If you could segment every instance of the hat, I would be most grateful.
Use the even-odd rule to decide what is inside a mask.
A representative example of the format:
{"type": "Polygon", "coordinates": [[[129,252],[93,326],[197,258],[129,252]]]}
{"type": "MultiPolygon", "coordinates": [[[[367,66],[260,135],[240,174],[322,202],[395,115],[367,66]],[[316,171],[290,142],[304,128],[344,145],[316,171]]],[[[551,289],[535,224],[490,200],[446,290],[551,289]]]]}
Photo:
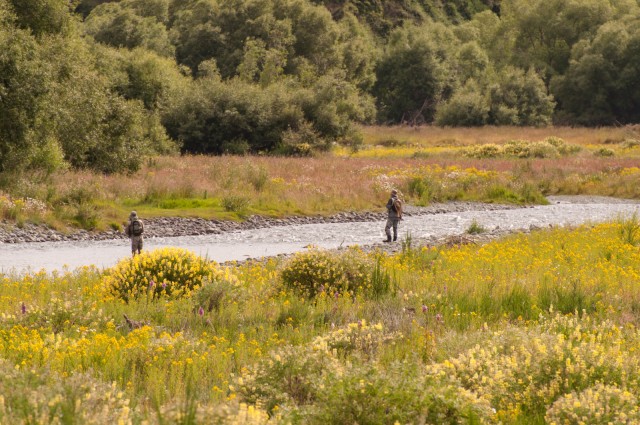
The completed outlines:
{"type": "Polygon", "coordinates": [[[135,218],[137,217],[137,213],[136,211],[132,211],[130,214],[129,218],[135,218]]]}
{"type": "Polygon", "coordinates": [[[398,193],[396,189],[392,189],[391,192],[391,194],[397,194],[398,193]]]}

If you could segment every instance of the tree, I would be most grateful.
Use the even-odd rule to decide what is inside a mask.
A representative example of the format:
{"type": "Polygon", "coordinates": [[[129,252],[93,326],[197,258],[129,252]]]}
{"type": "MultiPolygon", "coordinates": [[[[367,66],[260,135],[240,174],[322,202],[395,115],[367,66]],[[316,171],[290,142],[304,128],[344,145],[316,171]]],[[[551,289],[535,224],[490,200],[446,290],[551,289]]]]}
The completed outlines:
{"type": "Polygon", "coordinates": [[[16,23],[19,27],[24,29],[28,29],[36,36],[40,36],[48,34],[55,34],[62,33],[70,29],[72,23],[70,11],[71,11],[71,3],[67,0],[9,0],[17,19],[16,23]]]}
{"type": "Polygon", "coordinates": [[[86,19],[84,27],[87,34],[91,35],[96,41],[116,47],[125,47],[131,49],[138,47],[143,47],[164,56],[173,57],[175,50],[169,39],[168,33],[163,20],[168,19],[168,4],[165,11],[162,7],[163,3],[158,0],[152,3],[157,8],[149,10],[141,10],[142,0],[118,3],[105,3],[96,7],[86,19]]]}
{"type": "Polygon", "coordinates": [[[446,58],[449,54],[447,44],[452,42],[446,36],[453,37],[444,30],[444,36],[438,37],[431,24],[419,28],[408,26],[394,31],[376,70],[377,80],[372,92],[377,97],[379,120],[386,123],[410,122],[414,123],[431,122],[438,102],[448,83],[446,58]]]}
{"type": "MultiPolygon", "coordinates": [[[[0,29],[0,43],[3,47],[0,52],[0,171],[17,170],[31,167],[31,160],[33,153],[41,149],[34,140],[33,128],[37,122],[39,109],[42,97],[47,93],[47,78],[46,69],[39,60],[37,53],[37,43],[33,36],[26,30],[7,25],[0,29]]],[[[42,146],[48,144],[43,141],[42,146]]]]}
{"type": "Polygon", "coordinates": [[[640,73],[640,21],[635,19],[627,21],[617,21],[605,24],[599,30],[592,42],[585,41],[575,46],[572,52],[572,59],[565,75],[558,76],[552,80],[551,89],[558,100],[560,108],[558,121],[586,125],[606,125],[640,122],[640,90],[637,83],[640,73]]]}
{"type": "Polygon", "coordinates": [[[498,74],[497,81],[489,86],[490,107],[488,123],[498,125],[541,126],[550,124],[555,105],[553,97],[547,93],[547,89],[541,77],[532,69],[526,72],[516,68],[506,68],[498,74]]]}
{"type": "Polygon", "coordinates": [[[612,18],[616,12],[615,2],[596,0],[511,0],[501,2],[501,16],[512,43],[511,49],[507,50],[512,52],[511,64],[524,69],[533,68],[542,71],[542,75],[548,79],[554,75],[563,74],[569,65],[570,52],[573,45],[579,41],[594,35],[600,25],[612,18]]]}
{"type": "Polygon", "coordinates": [[[436,113],[435,121],[437,125],[444,126],[463,126],[467,127],[476,126],[481,126],[487,124],[489,112],[489,102],[486,95],[475,81],[471,79],[448,100],[439,106],[436,113]]]}

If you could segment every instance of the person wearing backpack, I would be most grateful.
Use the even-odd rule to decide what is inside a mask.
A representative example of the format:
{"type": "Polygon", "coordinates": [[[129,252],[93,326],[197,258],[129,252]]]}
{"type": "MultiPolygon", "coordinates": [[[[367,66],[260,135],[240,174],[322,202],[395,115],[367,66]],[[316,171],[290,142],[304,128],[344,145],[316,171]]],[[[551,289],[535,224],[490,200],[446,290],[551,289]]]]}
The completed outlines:
{"type": "Polygon", "coordinates": [[[383,242],[392,242],[391,228],[393,231],[393,241],[397,241],[397,235],[398,223],[402,218],[402,203],[398,196],[398,191],[394,189],[391,191],[391,195],[386,205],[388,213],[388,218],[385,227],[385,232],[387,239],[383,242]]]}
{"type": "Polygon", "coordinates": [[[129,222],[125,228],[125,233],[131,240],[132,257],[136,255],[136,251],[139,255],[141,253],[143,246],[143,240],[144,226],[143,222],[139,218],[136,211],[131,211],[129,218],[129,222]]]}

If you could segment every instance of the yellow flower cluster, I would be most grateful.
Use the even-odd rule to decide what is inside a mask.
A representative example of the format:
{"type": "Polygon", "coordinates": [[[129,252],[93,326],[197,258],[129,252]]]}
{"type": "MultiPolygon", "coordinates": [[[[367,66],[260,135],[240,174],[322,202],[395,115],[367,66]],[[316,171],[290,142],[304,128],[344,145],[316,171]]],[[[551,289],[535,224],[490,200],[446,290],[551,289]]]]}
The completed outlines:
{"type": "Polygon", "coordinates": [[[613,424],[620,425],[640,423],[640,410],[637,396],[628,391],[615,386],[599,383],[579,393],[573,392],[562,397],[555,401],[547,411],[545,417],[548,424],[553,425],[569,424],[574,425],[606,425],[613,424]]]}
{"type": "Polygon", "coordinates": [[[146,297],[153,299],[160,297],[170,297],[189,296],[193,290],[199,288],[207,280],[212,280],[222,272],[210,262],[187,250],[176,248],[163,248],[152,251],[145,252],[132,258],[123,260],[110,270],[105,278],[104,283],[108,293],[127,301],[141,297],[146,297]]]}
{"type": "Polygon", "coordinates": [[[632,388],[637,392],[640,387],[640,380],[635,372],[640,366],[640,358],[628,355],[627,347],[639,345],[640,337],[635,331],[625,335],[615,324],[607,321],[597,323],[588,317],[581,318],[557,315],[537,328],[524,329],[511,327],[492,335],[483,343],[454,358],[445,361],[430,368],[430,373],[443,377],[448,376],[492,403],[499,417],[506,422],[516,419],[519,415],[534,414],[542,412],[558,398],[577,389],[589,388],[597,383],[604,383],[632,388]]]}
{"type": "Polygon", "coordinates": [[[360,353],[366,356],[372,356],[382,344],[389,343],[402,338],[402,334],[398,332],[388,333],[383,330],[383,325],[379,323],[372,325],[368,324],[364,318],[360,321],[355,323],[351,323],[344,327],[334,330],[326,335],[317,337],[312,343],[314,349],[344,354],[355,352],[360,353]]]}
{"type": "Polygon", "coordinates": [[[372,259],[357,248],[352,248],[341,254],[323,250],[314,249],[294,255],[284,266],[281,272],[281,278],[286,286],[306,295],[312,297],[317,295],[333,297],[348,295],[352,296],[357,293],[365,293],[371,289],[371,271],[373,264],[372,259]]]}

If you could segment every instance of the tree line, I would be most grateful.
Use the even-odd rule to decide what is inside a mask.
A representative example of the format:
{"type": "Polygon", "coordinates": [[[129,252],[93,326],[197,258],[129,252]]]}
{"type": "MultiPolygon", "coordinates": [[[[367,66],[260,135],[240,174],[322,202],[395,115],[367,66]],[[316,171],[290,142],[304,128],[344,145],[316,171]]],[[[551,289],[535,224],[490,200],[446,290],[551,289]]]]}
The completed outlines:
{"type": "Polygon", "coordinates": [[[34,169],[48,173],[64,167],[87,168],[106,173],[135,171],[147,154],[178,152],[217,154],[268,153],[303,155],[327,148],[334,142],[358,145],[360,138],[354,123],[396,124],[400,123],[454,126],[511,125],[521,126],[557,124],[594,126],[633,123],[640,119],[640,6],[637,0],[339,0],[80,0],[0,0],[0,172],[34,169]]]}

